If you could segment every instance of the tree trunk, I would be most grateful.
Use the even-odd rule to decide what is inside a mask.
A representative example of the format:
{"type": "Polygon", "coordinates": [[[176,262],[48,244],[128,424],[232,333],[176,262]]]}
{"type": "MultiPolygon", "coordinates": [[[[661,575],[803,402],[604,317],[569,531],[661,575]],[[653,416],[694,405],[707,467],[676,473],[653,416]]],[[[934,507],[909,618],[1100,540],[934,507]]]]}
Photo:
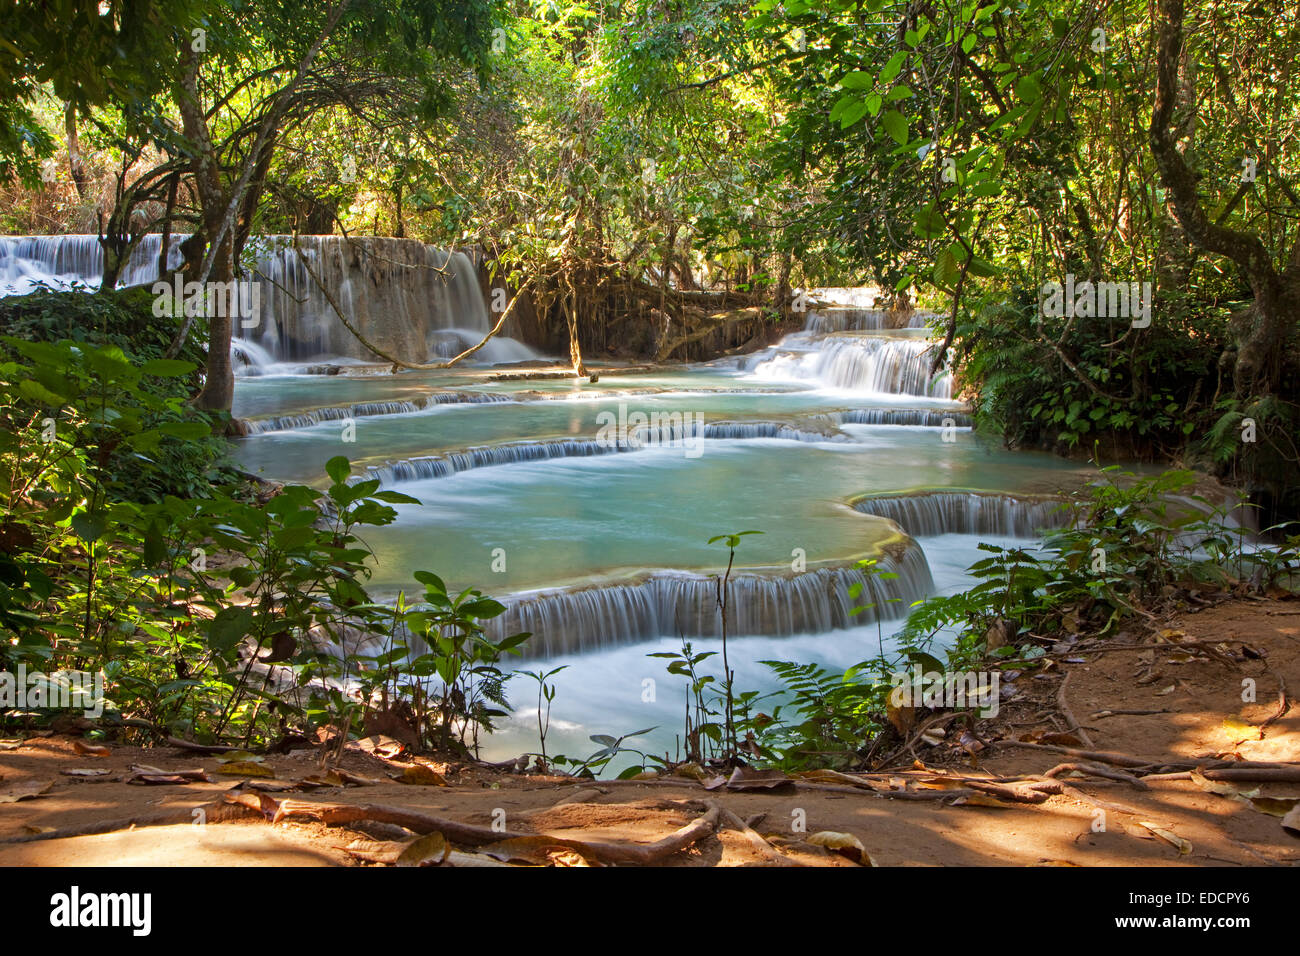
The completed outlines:
{"type": "Polygon", "coordinates": [[[75,107],[69,103],[65,111],[65,125],[70,171],[79,198],[85,201],[89,183],[89,175],[86,170],[80,147],[76,123],[76,116],[75,107]]]}
{"type": "Polygon", "coordinates": [[[1183,50],[1184,0],[1159,0],[1157,26],[1156,95],[1148,137],[1162,184],[1168,190],[1170,208],[1191,244],[1234,262],[1248,280],[1255,297],[1254,307],[1246,311],[1234,331],[1239,349],[1234,370],[1234,389],[1239,398],[1276,393],[1280,383],[1285,343],[1297,320],[1300,303],[1300,246],[1296,250],[1286,271],[1280,275],[1267,248],[1256,233],[1227,227],[1210,219],[1198,195],[1196,176],[1177,148],[1172,124],[1180,87],[1178,72],[1183,50]]]}
{"type": "MultiPolygon", "coordinates": [[[[205,385],[192,403],[199,409],[211,411],[228,411],[232,406],[234,385],[231,359],[232,323],[231,310],[227,308],[215,310],[220,314],[209,316],[209,333],[205,385]]],[[[227,235],[212,266],[211,282],[226,282],[232,279],[234,272],[233,249],[233,236],[227,235]]]]}

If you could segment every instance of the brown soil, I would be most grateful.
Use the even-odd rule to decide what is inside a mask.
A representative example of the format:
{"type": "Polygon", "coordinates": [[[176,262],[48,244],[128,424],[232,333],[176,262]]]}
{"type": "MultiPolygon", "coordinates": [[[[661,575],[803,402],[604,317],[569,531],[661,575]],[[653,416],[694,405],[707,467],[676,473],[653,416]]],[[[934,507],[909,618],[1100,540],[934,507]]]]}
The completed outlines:
{"type": "MultiPolygon", "coordinates": [[[[409,765],[349,751],[342,766],[381,783],[269,795],[275,800],[396,806],[488,828],[502,816],[509,831],[586,841],[650,843],[695,820],[710,806],[720,806],[747,820],[790,862],[814,865],[854,865],[841,856],[805,842],[808,834],[829,830],[855,835],[878,865],[1288,865],[1300,861],[1300,838],[1246,800],[1209,791],[1193,780],[1151,780],[1146,791],[1122,781],[1061,775],[1065,791],[1035,805],[891,799],[867,790],[808,781],[780,790],[732,792],[680,778],[596,783],[429,764],[446,775],[447,786],[406,785],[387,779],[409,765]],[[1143,823],[1186,841],[1185,852],[1143,823]]],[[[1237,760],[1300,763],[1300,706],[1259,728],[1279,710],[1279,689],[1300,692],[1300,602],[1240,599],[1200,611],[1188,610],[1105,644],[1119,649],[1096,650],[1092,641],[1053,649],[1043,670],[1022,676],[997,718],[975,728],[987,747],[946,742],[916,751],[927,767],[939,774],[977,776],[1040,774],[1072,757],[1006,743],[1021,738],[1149,758],[1150,762],[1237,760]],[[1082,733],[1056,705],[1057,691],[1068,673],[1067,708],[1083,726],[1082,733]],[[1242,703],[1244,678],[1255,681],[1257,702],[1242,703]],[[1225,642],[1208,650],[1175,646],[1188,641],[1225,642]],[[1101,715],[1122,710],[1167,711],[1148,715],[1101,715]]],[[[312,821],[269,823],[250,811],[248,821],[139,827],[103,834],[9,843],[52,828],[60,830],[213,804],[245,778],[219,775],[216,757],[118,746],[106,757],[83,756],[69,737],[34,737],[16,749],[0,750],[0,797],[23,784],[53,782],[49,790],[34,799],[0,803],[0,865],[367,865],[345,848],[359,840],[388,847],[413,835],[389,825],[330,827],[312,821]],[[124,782],[133,763],[173,770],[205,768],[213,782],[145,786],[124,782]],[[78,778],[61,772],[79,768],[109,770],[102,778],[78,778]]],[[[724,822],[718,830],[662,861],[671,866],[766,865],[775,855],[724,822]]],[[[320,772],[314,751],[265,758],[281,782],[320,772]]],[[[1273,797],[1300,796],[1300,783],[1236,782],[1233,788],[1273,797]]],[[[907,768],[910,754],[895,763],[907,768]]]]}

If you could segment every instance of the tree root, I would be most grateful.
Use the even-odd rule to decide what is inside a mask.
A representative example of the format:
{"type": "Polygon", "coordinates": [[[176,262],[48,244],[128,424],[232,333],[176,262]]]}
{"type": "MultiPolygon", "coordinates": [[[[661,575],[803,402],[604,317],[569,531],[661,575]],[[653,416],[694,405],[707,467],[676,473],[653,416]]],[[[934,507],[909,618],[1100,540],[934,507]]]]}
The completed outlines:
{"type": "MultiPolygon", "coordinates": [[[[511,839],[549,837],[545,834],[503,831],[386,805],[326,804],[284,799],[276,808],[271,822],[287,819],[315,819],[330,826],[343,825],[365,820],[397,824],[418,833],[440,832],[451,842],[466,845],[486,845],[511,839]]],[[[564,846],[604,863],[631,865],[651,865],[683,850],[715,832],[721,812],[716,806],[697,819],[659,840],[648,844],[614,843],[554,838],[556,846],[564,846]]]]}

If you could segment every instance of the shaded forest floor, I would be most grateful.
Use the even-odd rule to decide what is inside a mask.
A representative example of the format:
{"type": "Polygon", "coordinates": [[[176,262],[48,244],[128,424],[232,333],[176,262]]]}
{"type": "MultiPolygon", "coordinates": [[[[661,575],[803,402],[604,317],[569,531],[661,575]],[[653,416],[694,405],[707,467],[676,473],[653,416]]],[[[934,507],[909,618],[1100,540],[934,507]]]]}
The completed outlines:
{"type": "Polygon", "coordinates": [[[889,772],[854,776],[816,773],[791,780],[736,782],[744,790],[683,777],[617,782],[512,774],[403,756],[389,761],[356,749],[344,753],[341,777],[323,776],[315,750],[263,758],[274,778],[253,777],[213,755],[117,746],[98,756],[69,736],[44,736],[0,743],[0,865],[370,865],[393,861],[420,833],[437,826],[449,844],[420,842],[407,857],[466,865],[495,865],[502,859],[538,864],[653,863],[670,866],[857,865],[857,853],[816,844],[852,842],[844,837],[812,837],[826,831],[856,838],[876,865],[1293,865],[1300,861],[1299,812],[1284,820],[1300,795],[1300,708],[1289,708],[1291,692],[1300,687],[1300,601],[1234,599],[1199,611],[1185,610],[1113,639],[1051,648],[1043,666],[1010,683],[998,717],[976,724],[974,737],[953,731],[937,746],[918,745],[889,772]],[[127,783],[141,764],[166,773],[153,783],[127,783]],[[176,781],[167,775],[203,768],[207,780],[176,781]],[[1245,678],[1254,680],[1256,701],[1242,702],[1245,678]]]}

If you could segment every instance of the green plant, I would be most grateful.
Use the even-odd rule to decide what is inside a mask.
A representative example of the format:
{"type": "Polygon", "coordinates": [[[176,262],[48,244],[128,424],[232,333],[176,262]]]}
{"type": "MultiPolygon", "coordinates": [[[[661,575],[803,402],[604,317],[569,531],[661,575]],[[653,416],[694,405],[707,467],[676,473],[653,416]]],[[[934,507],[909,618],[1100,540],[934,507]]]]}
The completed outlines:
{"type": "Polygon", "coordinates": [[[549,682],[552,677],[567,668],[567,664],[547,671],[522,671],[521,673],[533,679],[538,684],[537,716],[538,720],[540,756],[544,763],[547,759],[546,746],[546,737],[549,727],[551,708],[556,692],[555,685],[549,682]],[[543,712],[543,700],[546,704],[543,712]]]}

